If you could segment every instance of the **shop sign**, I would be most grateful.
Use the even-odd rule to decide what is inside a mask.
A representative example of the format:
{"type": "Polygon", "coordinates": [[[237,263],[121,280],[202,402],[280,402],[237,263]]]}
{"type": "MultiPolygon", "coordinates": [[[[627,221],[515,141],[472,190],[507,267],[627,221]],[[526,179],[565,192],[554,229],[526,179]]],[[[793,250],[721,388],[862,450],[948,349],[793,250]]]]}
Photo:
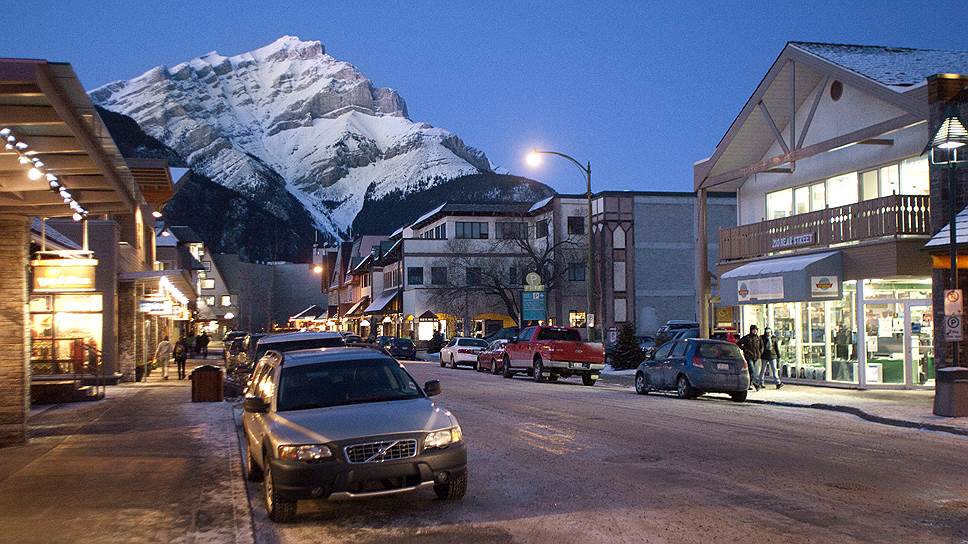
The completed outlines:
{"type": "Polygon", "coordinates": [[[143,299],[139,301],[139,312],[154,315],[167,315],[174,314],[172,302],[169,300],[143,299]]]}
{"type": "Polygon", "coordinates": [[[801,234],[776,237],[771,239],[771,249],[783,249],[799,247],[811,245],[815,244],[815,237],[813,231],[801,234]]]}
{"type": "Polygon", "coordinates": [[[945,317],[945,342],[959,342],[963,340],[962,325],[962,317],[955,315],[945,317]]]}
{"type": "Polygon", "coordinates": [[[811,293],[812,297],[839,297],[839,280],[837,276],[827,275],[823,276],[811,276],[811,293]]]}
{"type": "Polygon", "coordinates": [[[545,321],[547,318],[545,291],[527,291],[522,293],[522,319],[525,321],[545,321]]]}
{"type": "Polygon", "coordinates": [[[963,315],[963,293],[961,289],[948,289],[944,291],[944,314],[947,316],[959,316],[963,315]]]}
{"type": "Polygon", "coordinates": [[[716,325],[719,326],[726,325],[730,325],[734,322],[733,315],[733,307],[732,306],[728,307],[722,307],[716,308],[715,319],[716,317],[716,325]]]}
{"type": "Polygon", "coordinates": [[[748,302],[778,300],[784,297],[783,279],[781,275],[772,277],[744,279],[737,282],[737,297],[739,302],[748,302]]]}
{"type": "Polygon", "coordinates": [[[31,261],[33,272],[32,291],[38,293],[47,293],[89,291],[95,290],[95,272],[98,260],[93,259],[40,259],[31,261]]]}

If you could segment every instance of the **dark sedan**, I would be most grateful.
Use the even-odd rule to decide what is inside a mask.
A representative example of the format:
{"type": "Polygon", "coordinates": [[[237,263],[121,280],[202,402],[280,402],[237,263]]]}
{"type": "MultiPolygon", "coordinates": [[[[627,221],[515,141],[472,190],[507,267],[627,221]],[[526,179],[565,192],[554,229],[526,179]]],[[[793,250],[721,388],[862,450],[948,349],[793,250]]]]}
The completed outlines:
{"type": "Polygon", "coordinates": [[[657,349],[653,357],[640,364],[635,375],[635,391],[642,395],[656,390],[671,390],[676,392],[679,398],[688,399],[707,393],[727,393],[735,402],[745,401],[750,383],[745,359],[737,346],[728,342],[716,340],[683,339],[667,342],[657,349]]]}
{"type": "Polygon", "coordinates": [[[384,347],[392,357],[398,359],[417,360],[416,346],[413,341],[408,338],[391,338],[384,347]]]}

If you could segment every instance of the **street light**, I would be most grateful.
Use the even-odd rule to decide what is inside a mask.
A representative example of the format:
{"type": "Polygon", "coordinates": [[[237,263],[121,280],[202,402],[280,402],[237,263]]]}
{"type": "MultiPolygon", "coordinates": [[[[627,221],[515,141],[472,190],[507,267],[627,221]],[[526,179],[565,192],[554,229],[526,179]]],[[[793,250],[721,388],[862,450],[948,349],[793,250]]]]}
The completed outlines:
{"type": "Polygon", "coordinates": [[[568,160],[581,170],[586,179],[587,203],[587,218],[588,222],[587,233],[588,238],[586,264],[586,311],[585,316],[588,341],[594,340],[594,328],[592,324],[594,294],[593,265],[593,258],[594,252],[593,248],[592,215],[591,165],[588,161],[584,166],[570,155],[556,151],[533,149],[526,158],[527,163],[534,168],[540,166],[542,159],[542,155],[554,155],[568,160]]]}
{"type": "MultiPolygon", "coordinates": [[[[946,109],[943,121],[929,143],[931,163],[938,165],[947,165],[949,232],[949,248],[950,284],[952,289],[958,289],[957,236],[957,217],[955,168],[958,163],[968,162],[968,157],[963,156],[964,146],[968,145],[968,131],[959,116],[956,108],[950,106],[946,109]]],[[[959,348],[957,342],[953,342],[952,362],[955,367],[959,366],[959,348]]]]}

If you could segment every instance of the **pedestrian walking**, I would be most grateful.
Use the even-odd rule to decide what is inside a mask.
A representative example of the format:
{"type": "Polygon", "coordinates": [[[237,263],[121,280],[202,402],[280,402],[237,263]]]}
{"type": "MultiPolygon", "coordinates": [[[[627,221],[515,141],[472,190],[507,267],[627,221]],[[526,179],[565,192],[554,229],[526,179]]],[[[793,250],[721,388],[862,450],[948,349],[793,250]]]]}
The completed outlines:
{"type": "Polygon", "coordinates": [[[756,371],[756,365],[762,355],[763,349],[762,339],[758,333],[758,327],[755,325],[750,325],[750,333],[741,338],[737,344],[742,350],[747,363],[749,378],[750,376],[750,384],[757,392],[760,388],[758,381],[758,375],[756,371]]]}
{"type": "Polygon", "coordinates": [[[197,338],[196,343],[200,357],[207,360],[208,354],[208,347],[210,338],[204,330],[201,335],[197,338]]]}
{"type": "Polygon", "coordinates": [[[185,339],[180,339],[175,343],[172,354],[177,366],[178,378],[180,380],[186,378],[186,363],[188,356],[188,352],[185,339]]]}
{"type": "Polygon", "coordinates": [[[160,366],[163,379],[168,381],[168,368],[172,352],[172,347],[168,336],[165,336],[158,344],[154,356],[154,361],[156,366],[160,366]]]}
{"type": "Polygon", "coordinates": [[[778,374],[779,352],[778,340],[769,327],[765,327],[762,339],[763,347],[763,351],[761,357],[761,367],[759,377],[759,382],[760,387],[764,387],[764,377],[768,368],[777,390],[783,387],[778,374]]]}
{"type": "Polygon", "coordinates": [[[186,355],[189,356],[194,355],[196,348],[197,336],[193,333],[189,333],[185,338],[186,355]]]}

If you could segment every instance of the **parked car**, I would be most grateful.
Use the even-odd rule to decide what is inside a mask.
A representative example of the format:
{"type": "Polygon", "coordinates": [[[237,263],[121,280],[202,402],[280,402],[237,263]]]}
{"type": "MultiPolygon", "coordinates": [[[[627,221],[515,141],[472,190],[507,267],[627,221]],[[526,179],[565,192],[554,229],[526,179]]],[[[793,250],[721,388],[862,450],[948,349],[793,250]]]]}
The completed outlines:
{"type": "Polygon", "coordinates": [[[667,342],[657,349],[653,357],[640,364],[635,375],[635,391],[642,395],[655,390],[674,390],[680,398],[687,399],[711,392],[728,394],[736,402],[745,401],[750,383],[746,363],[741,351],[735,344],[719,340],[684,339],[667,342]]]}
{"type": "Polygon", "coordinates": [[[266,333],[250,333],[243,340],[243,350],[237,357],[236,364],[238,368],[251,368],[258,360],[256,355],[258,340],[269,335],[266,333]]]}
{"type": "Polygon", "coordinates": [[[225,344],[223,351],[223,358],[226,369],[231,370],[236,368],[244,351],[244,338],[236,338],[225,344]]]}
{"type": "Polygon", "coordinates": [[[341,334],[344,338],[347,343],[365,343],[362,337],[354,333],[350,332],[343,332],[339,334],[341,334]]]}
{"type": "Polygon", "coordinates": [[[482,350],[477,353],[477,364],[476,369],[481,372],[490,372],[493,374],[499,374],[503,366],[504,356],[505,352],[504,348],[509,340],[505,339],[497,339],[490,342],[487,348],[482,350]]]}
{"type": "Polygon", "coordinates": [[[440,364],[442,368],[448,364],[455,369],[460,365],[465,365],[470,366],[476,369],[477,365],[477,353],[482,350],[488,347],[488,343],[482,339],[466,337],[454,337],[440,350],[440,364]]]}
{"type": "Polygon", "coordinates": [[[383,336],[377,336],[373,342],[385,348],[387,348],[395,337],[385,335],[383,336]]]}
{"type": "Polygon", "coordinates": [[[583,384],[590,386],[595,384],[605,363],[603,345],[599,343],[583,342],[577,329],[563,327],[535,326],[522,329],[520,337],[513,338],[506,344],[502,375],[506,378],[511,378],[516,372],[527,372],[538,382],[546,380],[555,381],[560,377],[581,376],[583,384]]]}
{"type": "Polygon", "coordinates": [[[686,320],[668,320],[666,324],[660,327],[656,333],[655,342],[656,347],[659,347],[673,338],[677,330],[696,328],[698,329],[699,323],[694,321],[686,320]]]}
{"type": "MultiPolygon", "coordinates": [[[[334,347],[346,347],[346,342],[341,334],[333,332],[287,332],[267,335],[259,339],[256,344],[255,352],[251,360],[258,361],[270,350],[281,353],[290,351],[334,347]]],[[[246,393],[251,387],[256,373],[254,371],[245,387],[246,393]]]]}
{"type": "Polygon", "coordinates": [[[655,338],[651,336],[639,336],[639,348],[642,352],[644,357],[647,358],[655,351],[656,347],[655,338]]]}
{"type": "Polygon", "coordinates": [[[387,349],[390,355],[398,359],[402,359],[417,360],[416,346],[412,340],[408,338],[393,338],[385,349],[387,349]]]}
{"type": "Polygon", "coordinates": [[[431,379],[421,388],[401,364],[371,348],[340,348],[329,350],[293,351],[286,353],[271,351],[259,361],[251,393],[243,400],[242,424],[246,447],[246,477],[251,481],[263,481],[263,495],[270,519],[281,523],[294,519],[298,499],[347,499],[404,493],[432,487],[439,499],[453,500],[462,499],[467,489],[466,448],[460,426],[453,414],[428,398],[441,392],[440,382],[431,379]]]}
{"type": "Polygon", "coordinates": [[[701,330],[698,327],[694,328],[686,328],[675,330],[672,333],[670,340],[680,340],[698,338],[700,337],[699,330],[701,330]]]}
{"type": "Polygon", "coordinates": [[[232,346],[233,341],[238,339],[241,340],[248,334],[246,331],[231,331],[226,333],[222,340],[223,344],[223,361],[228,367],[230,356],[229,352],[232,346]]]}

